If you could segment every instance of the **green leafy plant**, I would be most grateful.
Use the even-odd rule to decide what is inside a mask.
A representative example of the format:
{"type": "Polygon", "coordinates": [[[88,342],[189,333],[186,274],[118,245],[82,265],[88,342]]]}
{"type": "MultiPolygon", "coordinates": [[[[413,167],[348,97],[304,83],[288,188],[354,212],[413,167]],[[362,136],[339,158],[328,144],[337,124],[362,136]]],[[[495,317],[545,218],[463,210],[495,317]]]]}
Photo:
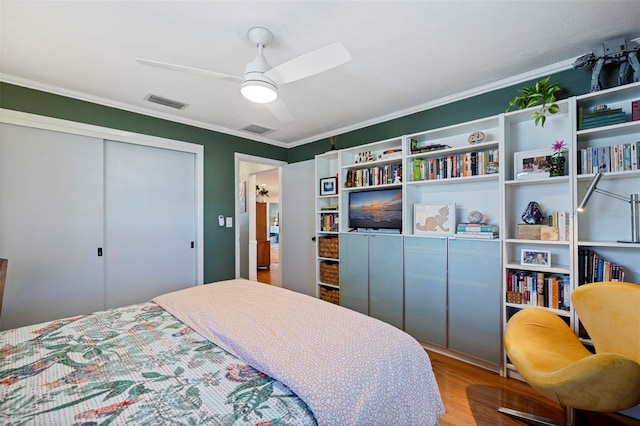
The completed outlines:
{"type": "Polygon", "coordinates": [[[265,187],[261,187],[258,185],[256,185],[256,194],[263,197],[269,197],[269,190],[265,187]]]}
{"type": "Polygon", "coordinates": [[[546,114],[554,114],[560,111],[559,106],[555,103],[556,99],[555,94],[562,90],[557,83],[550,83],[550,76],[541,80],[531,87],[525,87],[519,90],[523,94],[514,97],[508,104],[519,109],[524,109],[540,105],[540,109],[530,114],[534,119],[535,126],[540,124],[543,128],[546,120],[546,114]]]}

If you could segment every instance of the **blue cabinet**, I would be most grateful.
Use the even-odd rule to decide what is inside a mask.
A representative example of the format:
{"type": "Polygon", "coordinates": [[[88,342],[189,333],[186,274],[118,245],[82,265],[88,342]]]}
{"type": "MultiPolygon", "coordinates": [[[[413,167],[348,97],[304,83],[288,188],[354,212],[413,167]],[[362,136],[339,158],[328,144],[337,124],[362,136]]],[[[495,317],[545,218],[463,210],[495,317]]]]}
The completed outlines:
{"type": "Polygon", "coordinates": [[[446,238],[405,237],[405,331],[420,341],[442,347],[496,366],[500,365],[502,345],[501,340],[501,314],[500,241],[446,238]]]}
{"type": "Polygon", "coordinates": [[[340,264],[340,305],[367,315],[369,314],[369,292],[368,285],[369,273],[368,250],[368,236],[363,234],[341,234],[339,241],[340,248],[339,249],[341,261],[340,264]]]}
{"type": "Polygon", "coordinates": [[[405,237],[405,331],[418,340],[446,347],[447,342],[447,238],[435,238],[405,237]]]}
{"type": "Polygon", "coordinates": [[[449,349],[481,359],[496,365],[500,365],[502,343],[501,338],[501,291],[500,268],[500,242],[496,240],[479,240],[449,239],[449,349]]]}
{"type": "Polygon", "coordinates": [[[402,236],[396,235],[343,233],[340,237],[340,275],[341,291],[340,304],[346,307],[381,320],[401,329],[403,328],[403,249],[402,236]]]}

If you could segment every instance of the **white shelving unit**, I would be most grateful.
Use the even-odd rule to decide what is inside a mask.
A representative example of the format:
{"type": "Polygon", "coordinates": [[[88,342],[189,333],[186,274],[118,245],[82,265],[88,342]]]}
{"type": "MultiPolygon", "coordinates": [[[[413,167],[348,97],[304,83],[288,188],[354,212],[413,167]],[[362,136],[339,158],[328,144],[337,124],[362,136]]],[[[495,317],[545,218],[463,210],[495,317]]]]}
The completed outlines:
{"type": "Polygon", "coordinates": [[[335,250],[327,250],[328,246],[334,247],[338,246],[340,219],[340,199],[339,186],[340,178],[339,151],[330,151],[315,157],[315,173],[317,185],[315,190],[316,256],[316,296],[333,303],[339,303],[339,252],[335,250]],[[321,179],[335,178],[335,193],[327,195],[321,193],[321,179]]]}
{"type": "MultiPolygon", "coordinates": [[[[572,174],[575,168],[570,153],[575,145],[573,126],[575,119],[575,103],[573,99],[558,102],[561,112],[547,117],[544,127],[535,125],[531,114],[535,108],[506,113],[504,117],[505,145],[505,178],[503,188],[503,270],[502,274],[504,306],[503,329],[511,316],[527,306],[539,306],[558,314],[572,327],[572,309],[569,302],[571,287],[574,281],[573,270],[572,231],[568,232],[564,241],[558,240],[526,239],[518,233],[518,224],[525,225],[521,217],[530,202],[537,202],[545,214],[544,226],[548,224],[547,217],[556,212],[565,212],[570,225],[573,221],[574,201],[572,174]],[[519,172],[523,158],[545,158],[553,153],[552,146],[557,141],[564,141],[567,150],[564,176],[550,177],[548,171],[522,176],[519,172]],[[522,250],[549,252],[549,265],[522,264],[522,250]],[[547,295],[539,300],[538,293],[547,295]],[[521,297],[514,302],[510,297],[521,297]],[[556,293],[555,300],[551,293],[556,293]]],[[[505,354],[503,362],[503,375],[518,377],[505,354]]]]}
{"type": "MultiPolygon", "coordinates": [[[[537,288],[529,294],[536,301],[531,303],[508,294],[512,274],[532,275],[537,281],[554,277],[562,282],[563,293],[554,306],[553,299],[540,300],[544,308],[558,315],[581,336],[582,331],[570,301],[571,291],[582,282],[584,272],[580,262],[587,250],[624,267],[625,281],[640,282],[640,244],[617,242],[631,237],[630,205],[597,193],[593,194],[585,212],[577,215],[575,210],[594,177],[593,169],[584,171],[578,155],[582,150],[640,142],[640,121],[631,121],[631,102],[640,99],[640,82],[559,101],[560,112],[547,117],[544,127],[535,125],[531,114],[536,108],[521,110],[327,153],[316,157],[316,178],[337,177],[338,194],[322,196],[316,188],[317,238],[335,237],[349,252],[330,258],[318,254],[318,295],[323,290],[343,291],[344,305],[402,327],[428,347],[509,376],[519,377],[502,351],[502,332],[509,318],[516,312],[538,302],[537,288]],[[349,195],[357,192],[391,188],[402,189],[402,230],[349,229],[349,195]],[[484,222],[499,227],[498,239],[476,239],[454,234],[425,235],[414,231],[414,205],[455,204],[455,224],[467,222],[469,211],[480,211],[484,222]],[[546,216],[565,211],[568,223],[566,235],[556,240],[528,239],[517,233],[522,214],[531,201],[538,202],[546,216]],[[524,163],[523,158],[552,155],[552,144],[561,140],[566,144],[564,176],[550,177],[545,173],[523,175],[515,161],[524,163]],[[602,103],[625,111],[628,122],[578,131],[579,107],[585,112],[602,103]],[[337,284],[322,282],[320,268],[324,262],[341,265],[347,275],[337,284]],[[550,252],[550,265],[522,264],[521,250],[550,252]],[[471,144],[468,137],[479,130],[486,136],[481,143],[471,144]],[[339,225],[332,227],[324,225],[325,214],[334,215],[339,225]],[[468,166],[473,156],[473,172],[468,166]]],[[[622,170],[605,172],[597,187],[624,196],[640,192],[640,170],[622,170]]]]}
{"type": "MultiPolygon", "coordinates": [[[[624,281],[640,283],[640,244],[632,244],[618,241],[631,239],[630,204],[602,194],[593,193],[585,209],[576,215],[576,235],[574,248],[576,285],[582,284],[586,281],[581,263],[585,254],[593,253],[605,261],[618,265],[624,269],[624,281]]],[[[617,145],[636,144],[636,149],[640,147],[640,120],[631,121],[631,101],[640,100],[640,83],[635,83],[580,96],[576,98],[576,107],[588,111],[598,105],[607,105],[609,109],[621,108],[625,112],[626,122],[624,123],[576,131],[576,149],[573,154],[576,159],[580,151],[589,148],[595,149],[617,145]]],[[[632,193],[640,193],[640,170],[632,170],[630,166],[626,170],[614,171],[605,170],[597,188],[627,197],[632,193]]],[[[580,202],[595,176],[593,171],[581,169],[576,173],[575,198],[577,206],[580,202]]],[[[576,332],[587,345],[591,343],[575,315],[576,332]]],[[[591,280],[601,280],[596,277],[591,280]]]]}

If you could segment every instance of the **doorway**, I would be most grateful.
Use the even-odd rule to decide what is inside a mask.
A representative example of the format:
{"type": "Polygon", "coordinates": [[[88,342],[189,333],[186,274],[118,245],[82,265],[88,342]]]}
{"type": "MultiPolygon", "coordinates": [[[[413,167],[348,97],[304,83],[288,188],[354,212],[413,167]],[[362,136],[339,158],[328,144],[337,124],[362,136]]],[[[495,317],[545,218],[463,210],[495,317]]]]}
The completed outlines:
{"type": "Polygon", "coordinates": [[[235,158],[236,190],[238,197],[236,197],[236,278],[244,278],[277,285],[281,284],[280,256],[282,245],[279,236],[279,228],[280,217],[279,213],[280,183],[280,168],[286,162],[236,153],[235,158]],[[256,235],[256,211],[257,203],[265,203],[259,207],[264,208],[263,225],[260,235],[256,235]],[[268,191],[268,196],[259,196],[256,188],[268,191]],[[258,264],[259,248],[263,250],[259,268],[258,264]],[[276,212],[276,216],[270,217],[276,212]]]}

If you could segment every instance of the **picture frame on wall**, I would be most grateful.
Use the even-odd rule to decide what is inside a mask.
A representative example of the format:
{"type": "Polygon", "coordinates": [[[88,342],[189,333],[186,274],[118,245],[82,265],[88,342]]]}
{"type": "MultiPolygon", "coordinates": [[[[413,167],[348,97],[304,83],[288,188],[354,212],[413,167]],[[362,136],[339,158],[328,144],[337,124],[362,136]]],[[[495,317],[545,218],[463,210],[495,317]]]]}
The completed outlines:
{"type": "Polygon", "coordinates": [[[245,213],[246,211],[246,181],[242,180],[239,183],[239,189],[238,200],[239,212],[241,213],[245,213]]]}
{"type": "Polygon", "coordinates": [[[551,255],[550,251],[529,249],[521,249],[521,255],[520,264],[524,266],[533,266],[551,268],[551,255]]]}
{"type": "Polygon", "coordinates": [[[516,180],[533,179],[531,180],[548,178],[550,176],[551,158],[553,151],[552,149],[538,149],[540,150],[523,151],[514,153],[514,177],[516,180]]]}
{"type": "Polygon", "coordinates": [[[418,204],[414,204],[414,235],[427,236],[431,236],[454,235],[456,230],[455,209],[455,203],[443,203],[445,204],[426,205],[418,204]]]}
{"type": "Polygon", "coordinates": [[[320,179],[320,196],[332,195],[336,195],[338,190],[337,187],[337,177],[328,177],[320,179]]]}

